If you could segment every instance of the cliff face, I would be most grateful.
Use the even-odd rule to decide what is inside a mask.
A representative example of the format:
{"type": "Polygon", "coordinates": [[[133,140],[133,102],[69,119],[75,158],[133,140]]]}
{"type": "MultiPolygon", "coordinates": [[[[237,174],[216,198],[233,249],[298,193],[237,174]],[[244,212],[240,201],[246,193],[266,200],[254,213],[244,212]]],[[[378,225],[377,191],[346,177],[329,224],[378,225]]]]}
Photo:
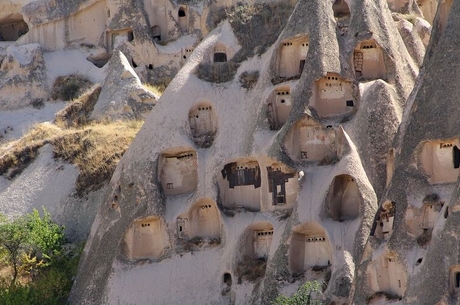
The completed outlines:
{"type": "MultiPolygon", "coordinates": [[[[101,205],[87,243],[71,298],[72,304],[269,304],[279,293],[290,294],[306,281],[317,279],[325,282],[324,300],[334,304],[421,303],[416,291],[432,291],[428,305],[449,297],[449,277],[455,279],[455,257],[443,268],[432,272],[444,283],[441,293],[427,287],[429,281],[418,276],[417,268],[433,268],[441,249],[436,243],[447,240],[455,249],[455,199],[450,205],[447,220],[442,217],[455,190],[458,172],[451,163],[457,162],[458,131],[454,128],[456,90],[438,79],[455,79],[456,65],[454,58],[456,21],[449,19],[448,3],[441,2],[435,18],[432,2],[398,1],[315,1],[298,1],[288,19],[277,20],[276,15],[264,16],[269,23],[279,22],[282,29],[276,42],[258,55],[245,57],[247,46],[234,19],[223,21],[199,42],[158,102],[131,146],[120,162],[110,184],[111,192],[101,205]],[[229,81],[218,74],[233,75],[228,71],[237,71],[229,81]],[[432,39],[429,21],[435,24],[432,39]],[[250,87],[246,82],[250,74],[253,78],[250,87]]],[[[240,5],[228,13],[229,18],[245,16],[240,11],[255,9],[250,5],[240,5]]]]}
{"type": "MultiPolygon", "coordinates": [[[[0,177],[0,211],[10,216],[22,214],[34,207],[46,206],[67,229],[73,240],[84,239],[95,216],[71,295],[71,304],[270,304],[279,293],[290,295],[307,281],[318,280],[324,282],[322,300],[328,304],[457,304],[460,290],[458,174],[460,166],[460,141],[457,75],[459,63],[460,4],[451,0],[367,0],[253,1],[85,0],[6,0],[0,4],[0,141],[17,139],[30,117],[40,121],[50,120],[65,102],[50,103],[50,92],[56,77],[78,74],[102,86],[91,94],[92,106],[72,105],[84,112],[85,120],[139,119],[151,114],[120,162],[109,184],[82,197],[74,196],[78,169],[55,159],[51,144],[35,149],[36,160],[20,174],[0,177]],[[166,85],[173,79],[160,99],[141,83],[166,85]]],[[[9,144],[1,146],[0,165],[11,148],[9,144]]]]}

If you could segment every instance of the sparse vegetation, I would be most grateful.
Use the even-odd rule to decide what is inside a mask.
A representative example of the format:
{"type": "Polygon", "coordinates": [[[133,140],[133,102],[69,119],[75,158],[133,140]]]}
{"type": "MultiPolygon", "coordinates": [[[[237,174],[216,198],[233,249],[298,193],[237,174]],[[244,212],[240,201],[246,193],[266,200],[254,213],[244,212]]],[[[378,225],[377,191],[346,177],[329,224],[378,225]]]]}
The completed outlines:
{"type": "Polygon", "coordinates": [[[382,299],[390,301],[398,300],[402,299],[399,296],[395,295],[385,292],[380,291],[373,294],[367,298],[367,304],[371,303],[374,300],[382,300],[382,299]]]}
{"type": "Polygon", "coordinates": [[[278,296],[272,304],[273,305],[319,305],[324,304],[320,299],[322,293],[321,289],[322,283],[318,281],[308,281],[298,289],[298,290],[293,296],[289,297],[282,295],[278,296]]]}
{"type": "Polygon", "coordinates": [[[10,179],[13,178],[31,163],[37,155],[38,149],[46,144],[52,144],[54,148],[54,156],[78,166],[80,172],[76,182],[77,193],[82,196],[86,191],[96,190],[103,186],[106,180],[110,178],[118,162],[142,125],[142,121],[124,121],[106,123],[92,124],[79,128],[61,128],[55,125],[47,123],[36,125],[25,135],[19,140],[0,148],[0,174],[10,179]]]}
{"type": "Polygon", "coordinates": [[[239,80],[242,87],[246,89],[251,89],[254,87],[258,80],[259,76],[259,71],[245,71],[240,75],[239,80]]]}
{"type": "Polygon", "coordinates": [[[166,89],[167,85],[162,85],[158,86],[152,85],[148,83],[143,83],[144,88],[150,91],[159,96],[161,96],[165,89],[166,89]]]}
{"type": "Polygon", "coordinates": [[[417,237],[417,244],[422,247],[427,245],[431,240],[432,233],[432,229],[425,229],[421,235],[417,237]]]}
{"type": "Polygon", "coordinates": [[[261,259],[256,259],[246,256],[244,256],[238,263],[236,270],[236,274],[238,278],[238,283],[242,283],[242,281],[248,281],[252,282],[263,277],[265,275],[266,267],[266,261],[261,259]]]}
{"type": "Polygon", "coordinates": [[[70,75],[57,77],[53,85],[53,89],[51,93],[51,98],[54,100],[60,99],[66,101],[74,100],[80,96],[92,86],[92,82],[84,76],[75,74],[70,75]]]}
{"type": "Polygon", "coordinates": [[[66,107],[62,110],[57,113],[55,117],[55,124],[62,128],[69,127],[75,127],[87,125],[89,122],[89,118],[98,99],[99,95],[101,91],[101,86],[91,88],[81,96],[73,101],[66,107]]]}

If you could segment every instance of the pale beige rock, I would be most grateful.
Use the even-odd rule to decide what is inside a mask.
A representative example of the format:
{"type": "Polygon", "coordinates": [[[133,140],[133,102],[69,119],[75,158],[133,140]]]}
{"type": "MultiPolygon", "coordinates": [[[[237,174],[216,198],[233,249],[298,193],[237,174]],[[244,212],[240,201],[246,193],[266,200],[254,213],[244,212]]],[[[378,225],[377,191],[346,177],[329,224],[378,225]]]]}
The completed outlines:
{"type": "Polygon", "coordinates": [[[102,85],[102,89],[93,111],[90,119],[97,120],[138,119],[145,118],[153,107],[158,98],[155,94],[144,88],[138,76],[128,62],[125,56],[119,51],[115,51],[108,64],[108,70],[106,79],[102,85]]]}

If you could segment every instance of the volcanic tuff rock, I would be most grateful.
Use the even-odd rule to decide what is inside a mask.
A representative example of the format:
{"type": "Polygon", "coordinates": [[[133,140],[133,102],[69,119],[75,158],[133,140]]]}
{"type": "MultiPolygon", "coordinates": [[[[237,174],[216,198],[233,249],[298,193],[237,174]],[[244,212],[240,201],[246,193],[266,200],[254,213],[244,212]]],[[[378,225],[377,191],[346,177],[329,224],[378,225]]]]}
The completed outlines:
{"type": "Polygon", "coordinates": [[[102,86],[102,89],[97,102],[91,115],[91,119],[98,120],[136,119],[140,119],[146,116],[152,109],[158,97],[147,89],[145,89],[136,73],[130,65],[124,55],[119,51],[115,51],[108,63],[108,69],[107,76],[102,86]]]}
{"type": "MultiPolygon", "coordinates": [[[[111,181],[112,192],[101,206],[92,230],[72,293],[71,302],[77,304],[110,303],[213,304],[268,304],[279,293],[291,293],[306,280],[319,279],[326,281],[325,299],[341,304],[352,302],[360,305],[377,292],[403,296],[408,283],[405,271],[396,274],[399,279],[377,280],[389,272],[380,267],[381,257],[377,249],[371,261],[374,242],[368,242],[376,216],[384,210],[378,207],[392,172],[390,150],[421,64],[429,28],[420,20],[408,25],[403,15],[392,14],[386,1],[299,1],[276,42],[264,53],[242,62],[233,80],[218,84],[195,76],[199,63],[208,61],[211,52],[214,65],[227,65],[233,45],[225,46],[234,29],[223,22],[200,42],[163,95],[119,165],[111,181]],[[240,73],[259,70],[259,79],[252,89],[242,88],[238,80],[240,73]],[[211,147],[202,149],[195,138],[205,134],[213,138],[211,147]]],[[[399,7],[400,12],[421,14],[415,1],[408,1],[408,6],[399,7]]]]}
{"type": "Polygon", "coordinates": [[[46,69],[41,46],[38,43],[19,46],[10,45],[6,48],[6,52],[2,54],[0,50],[0,109],[7,110],[26,107],[33,103],[34,100],[46,98],[48,88],[46,80],[46,69]]]}
{"type": "MultiPolygon", "coordinates": [[[[69,302],[78,304],[268,304],[280,293],[289,295],[308,280],[324,281],[323,300],[328,304],[457,304],[460,293],[458,170],[460,166],[460,132],[457,127],[459,55],[460,3],[449,0],[332,0],[264,1],[260,3],[228,1],[110,0],[9,0],[0,2],[0,109],[18,109],[33,105],[55,109],[46,104],[49,88],[57,76],[80,73],[96,83],[104,82],[91,119],[100,120],[143,118],[150,113],[137,137],[122,158],[108,186],[83,198],[71,197],[76,169],[52,159],[50,146],[42,147],[36,160],[17,177],[9,181],[0,177],[1,211],[9,215],[20,214],[45,202],[76,240],[84,237],[99,205],[69,302]],[[174,78],[160,99],[144,88],[141,81],[165,85],[174,78]],[[52,196],[52,184],[60,186],[61,192],[52,196]]],[[[9,121],[0,125],[13,139],[18,132],[9,121]]]]}

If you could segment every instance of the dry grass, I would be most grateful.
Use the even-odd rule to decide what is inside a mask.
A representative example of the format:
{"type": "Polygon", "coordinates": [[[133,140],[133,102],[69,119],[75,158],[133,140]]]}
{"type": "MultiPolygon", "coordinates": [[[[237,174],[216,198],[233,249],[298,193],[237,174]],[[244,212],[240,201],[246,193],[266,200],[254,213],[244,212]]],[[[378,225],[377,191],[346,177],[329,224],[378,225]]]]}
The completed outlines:
{"type": "Polygon", "coordinates": [[[0,149],[0,174],[12,179],[30,164],[37,155],[38,149],[48,143],[54,146],[53,152],[55,157],[69,162],[77,166],[80,172],[76,182],[77,193],[81,196],[86,192],[99,189],[111,176],[117,164],[142,125],[142,121],[120,121],[108,123],[91,124],[81,128],[61,128],[55,125],[47,123],[36,125],[20,139],[7,145],[0,149]]]}
{"type": "Polygon", "coordinates": [[[74,100],[80,96],[92,86],[92,82],[84,76],[75,74],[70,75],[57,77],[53,85],[53,89],[51,93],[51,98],[54,100],[60,99],[65,101],[74,100]]]}
{"type": "Polygon", "coordinates": [[[76,127],[85,125],[89,123],[89,119],[92,112],[100,94],[101,90],[101,86],[97,86],[91,88],[87,91],[81,96],[73,101],[62,110],[56,113],[55,120],[56,125],[63,128],[68,127],[76,127]]]}
{"type": "Polygon", "coordinates": [[[253,282],[263,277],[264,277],[266,268],[266,261],[252,258],[245,255],[238,263],[236,269],[236,274],[238,278],[238,283],[242,283],[242,281],[246,281],[253,282]]]}
{"type": "Polygon", "coordinates": [[[143,83],[144,88],[152,92],[158,96],[161,96],[162,94],[165,90],[167,86],[155,86],[147,83],[143,83]]]}

